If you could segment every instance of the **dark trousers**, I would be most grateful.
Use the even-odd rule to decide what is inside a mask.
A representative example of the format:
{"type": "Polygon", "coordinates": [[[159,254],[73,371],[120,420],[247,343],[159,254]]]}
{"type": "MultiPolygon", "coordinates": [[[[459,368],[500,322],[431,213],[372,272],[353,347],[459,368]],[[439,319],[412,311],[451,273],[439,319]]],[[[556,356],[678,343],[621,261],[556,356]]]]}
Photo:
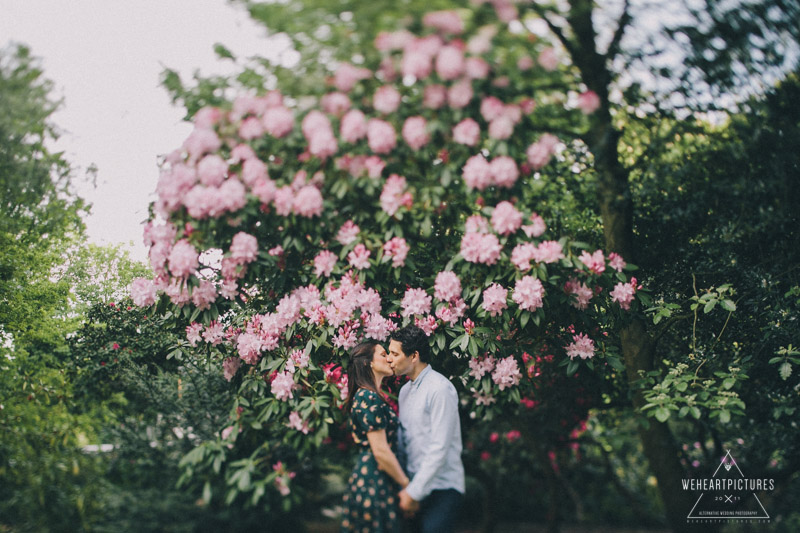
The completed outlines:
{"type": "Polygon", "coordinates": [[[412,533],[450,533],[454,532],[463,498],[461,493],[454,489],[433,490],[420,504],[420,510],[410,524],[412,533]]]}

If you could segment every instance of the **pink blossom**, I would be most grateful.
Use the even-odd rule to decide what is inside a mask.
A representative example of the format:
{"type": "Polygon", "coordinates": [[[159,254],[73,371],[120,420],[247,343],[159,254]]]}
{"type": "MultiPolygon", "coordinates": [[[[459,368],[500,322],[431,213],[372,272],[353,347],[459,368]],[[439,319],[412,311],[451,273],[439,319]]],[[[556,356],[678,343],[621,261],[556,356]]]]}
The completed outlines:
{"type": "Polygon", "coordinates": [[[438,300],[445,302],[449,302],[461,297],[462,288],[459,277],[453,271],[442,271],[437,274],[434,287],[435,290],[434,295],[438,300]]]}
{"type": "Polygon", "coordinates": [[[237,351],[241,359],[245,362],[252,365],[257,363],[261,355],[262,346],[262,342],[258,335],[246,332],[239,335],[237,341],[237,351]]]}
{"type": "Polygon", "coordinates": [[[409,288],[406,291],[401,304],[402,312],[402,316],[406,317],[414,315],[424,315],[430,313],[432,301],[432,297],[428,295],[424,289],[418,288],[409,288]]]}
{"type": "Polygon", "coordinates": [[[194,287],[192,291],[192,300],[197,309],[202,310],[210,308],[210,304],[216,300],[217,292],[214,284],[207,280],[201,280],[198,286],[194,287]]]}
{"type": "Polygon", "coordinates": [[[193,321],[190,325],[185,328],[187,341],[194,347],[202,340],[201,333],[204,325],[194,322],[193,321]]]}
{"type": "Polygon", "coordinates": [[[349,264],[355,268],[361,270],[369,268],[369,259],[371,252],[362,244],[358,244],[347,256],[349,264]]]}
{"type": "Polygon", "coordinates": [[[489,233],[489,221],[484,217],[478,214],[469,216],[465,223],[465,233],[489,233]]]}
{"type": "Polygon", "coordinates": [[[207,129],[212,129],[214,125],[218,123],[222,117],[223,113],[221,109],[217,107],[205,106],[196,112],[192,120],[196,128],[207,129]]]}
{"type": "Polygon", "coordinates": [[[202,156],[208,153],[216,152],[222,146],[222,142],[214,131],[209,129],[199,129],[195,128],[183,143],[182,147],[188,153],[190,161],[196,161],[202,156]]]}
{"type": "Polygon", "coordinates": [[[271,384],[271,393],[279,400],[286,401],[292,398],[292,392],[295,386],[293,375],[289,372],[285,371],[283,372],[277,373],[271,384]]]}
{"type": "Polygon", "coordinates": [[[480,134],[481,132],[479,124],[474,120],[470,118],[466,118],[457,124],[453,129],[453,141],[457,143],[469,146],[475,146],[480,139],[480,134]]]}
{"type": "Polygon", "coordinates": [[[221,344],[224,339],[224,328],[218,321],[212,321],[206,328],[202,335],[204,341],[213,345],[217,345],[221,344]]]}
{"type": "Polygon", "coordinates": [[[449,323],[452,327],[457,323],[459,319],[463,317],[466,310],[466,302],[461,297],[457,297],[451,302],[449,302],[445,305],[439,307],[436,312],[436,317],[444,322],[449,323]]]}
{"type": "Polygon", "coordinates": [[[314,136],[321,133],[328,133],[332,132],[332,127],[329,119],[325,114],[318,110],[314,109],[307,113],[303,119],[301,125],[301,129],[304,136],[308,141],[314,136]]]}
{"type": "Polygon", "coordinates": [[[491,219],[492,226],[497,233],[503,235],[510,235],[519,229],[522,223],[522,213],[515,208],[509,201],[503,201],[496,206],[493,212],[491,219]]]}
{"type": "Polygon", "coordinates": [[[360,229],[352,220],[347,220],[342,226],[339,230],[336,238],[338,242],[345,246],[355,241],[360,229]]]}
{"type": "Polygon", "coordinates": [[[541,51],[538,57],[538,62],[545,70],[550,71],[554,71],[558,67],[559,61],[558,55],[553,47],[548,47],[541,51]]]}
{"type": "Polygon", "coordinates": [[[516,359],[512,356],[508,356],[498,361],[494,370],[492,373],[492,380],[497,385],[500,390],[518,385],[521,375],[516,359]]]}
{"type": "Polygon", "coordinates": [[[517,19],[518,17],[518,11],[515,5],[509,0],[494,0],[493,5],[496,15],[501,22],[507,23],[517,19]]]}
{"type": "Polygon", "coordinates": [[[520,243],[513,249],[510,261],[513,263],[518,270],[525,271],[529,270],[531,267],[530,261],[534,260],[536,255],[536,246],[531,243],[520,243]]]}
{"type": "Polygon", "coordinates": [[[593,91],[589,90],[582,93],[578,96],[577,106],[583,114],[587,115],[591,114],[599,108],[601,103],[599,96],[593,91]]]}
{"type": "Polygon", "coordinates": [[[553,263],[565,258],[561,244],[556,241],[544,241],[537,246],[534,259],[538,262],[547,263],[553,263]]]}
{"type": "Polygon", "coordinates": [[[525,276],[516,282],[512,297],[513,301],[519,305],[522,310],[535,311],[543,306],[544,289],[540,280],[531,276],[525,276]]]}
{"type": "Polygon", "coordinates": [[[396,132],[391,124],[379,119],[370,119],[367,124],[367,134],[368,144],[371,150],[378,154],[385,154],[391,152],[396,145],[396,132]]]}
{"type": "Polygon", "coordinates": [[[275,191],[274,200],[274,204],[277,214],[281,216],[289,216],[292,212],[294,201],[294,194],[290,186],[283,186],[275,191]]]}
{"type": "Polygon", "coordinates": [[[309,429],[308,422],[302,419],[301,415],[296,411],[292,411],[289,416],[289,421],[288,426],[291,428],[301,432],[304,434],[309,434],[309,429]]]}
{"type": "Polygon", "coordinates": [[[543,168],[550,160],[554,153],[555,147],[558,143],[558,138],[550,134],[543,134],[537,141],[529,146],[526,153],[529,164],[536,170],[543,168]]]}
{"type": "Polygon", "coordinates": [[[363,138],[367,132],[367,123],[364,113],[356,109],[348,111],[342,119],[340,127],[340,133],[344,141],[350,143],[354,143],[363,138]]]}
{"type": "Polygon", "coordinates": [[[619,303],[620,307],[625,310],[629,310],[636,291],[635,283],[620,283],[622,282],[616,284],[613,290],[610,294],[612,298],[612,301],[619,303]]]}
{"type": "Polygon", "coordinates": [[[455,109],[460,109],[466,107],[473,97],[473,91],[471,82],[468,80],[462,80],[453,84],[448,90],[447,96],[449,105],[455,109]]]}
{"type": "Polygon", "coordinates": [[[221,187],[217,190],[218,198],[218,207],[230,212],[234,212],[240,210],[245,206],[247,201],[246,196],[246,190],[243,184],[237,179],[231,178],[224,182],[221,187]]]}
{"type": "Polygon", "coordinates": [[[432,109],[438,109],[443,106],[447,99],[447,89],[445,86],[437,84],[432,84],[425,87],[423,95],[423,106],[432,109]]]}
{"type": "Polygon", "coordinates": [[[351,102],[348,96],[340,92],[333,92],[324,95],[321,100],[321,104],[325,112],[339,117],[351,107],[351,102]]]}
{"type": "Polygon", "coordinates": [[[396,174],[392,174],[386,181],[380,197],[380,203],[382,208],[388,215],[393,216],[400,207],[404,205],[405,198],[406,180],[405,178],[396,174]]]}
{"type": "Polygon", "coordinates": [[[526,225],[522,226],[522,230],[523,230],[527,237],[538,237],[542,235],[546,230],[546,225],[542,217],[535,213],[533,213],[530,217],[531,224],[526,225]]]}
{"type": "Polygon", "coordinates": [[[165,292],[173,304],[179,307],[181,307],[190,301],[191,299],[188,288],[178,280],[174,280],[166,287],[165,292]]]}
{"type": "Polygon", "coordinates": [[[378,113],[387,114],[394,113],[399,107],[401,99],[401,95],[392,85],[386,85],[377,89],[377,90],[373,98],[373,106],[378,113]]]}
{"type": "Polygon", "coordinates": [[[482,358],[471,358],[468,363],[470,370],[468,374],[478,381],[488,372],[491,372],[495,367],[495,359],[491,356],[487,356],[482,358]]]}
{"type": "MultiPolygon", "coordinates": [[[[473,392],[473,396],[476,405],[484,405],[488,406],[496,402],[496,398],[494,398],[490,392],[485,394],[477,391],[473,392]]],[[[483,451],[481,454],[481,460],[487,461],[491,458],[491,454],[487,451],[483,451]]]]}
{"type": "Polygon", "coordinates": [[[466,233],[462,239],[460,252],[466,261],[491,265],[495,264],[499,257],[502,248],[496,235],[490,234],[466,233]]]}
{"type": "Polygon", "coordinates": [[[371,178],[378,178],[382,173],[386,165],[386,162],[376,156],[369,156],[364,160],[364,164],[367,170],[368,176],[371,178]]]}
{"type": "Polygon", "coordinates": [[[468,159],[462,170],[464,181],[469,189],[474,189],[483,190],[491,184],[492,180],[491,167],[482,154],[478,154],[468,159]]]}
{"type": "Polygon", "coordinates": [[[574,278],[570,278],[565,284],[564,288],[567,294],[571,294],[576,297],[572,304],[575,307],[582,310],[586,309],[591,298],[593,297],[594,293],[585,283],[579,281],[574,278]]]}
{"type": "Polygon", "coordinates": [[[456,11],[450,10],[445,11],[440,11],[430,12],[424,15],[423,20],[423,25],[434,29],[442,33],[457,34],[463,33],[464,29],[464,22],[456,11]]]}
{"type": "Polygon", "coordinates": [[[488,96],[481,101],[480,112],[484,119],[489,122],[503,115],[503,111],[505,107],[504,103],[496,97],[492,96],[488,96]]]}
{"type": "Polygon", "coordinates": [[[401,63],[401,70],[403,77],[412,77],[418,80],[427,78],[430,74],[432,69],[432,56],[429,54],[412,46],[407,46],[404,51],[401,63]]]}
{"type": "Polygon", "coordinates": [[[364,328],[365,336],[380,341],[385,341],[389,336],[389,335],[396,327],[393,322],[377,314],[372,314],[369,318],[364,328]]]}
{"type": "Polygon", "coordinates": [[[280,245],[278,245],[268,250],[267,254],[274,257],[278,257],[280,256],[285,252],[284,248],[280,245]]]}
{"type": "Polygon", "coordinates": [[[448,45],[441,48],[437,56],[435,65],[436,71],[439,77],[444,80],[454,80],[460,77],[464,73],[465,64],[463,51],[458,46],[448,45]]]}
{"type": "Polygon", "coordinates": [[[345,92],[349,92],[358,81],[367,79],[371,76],[371,72],[365,68],[356,67],[348,63],[342,63],[337,69],[334,76],[334,86],[340,91],[345,92]]]}
{"type": "Polygon", "coordinates": [[[269,178],[267,166],[264,162],[255,158],[245,160],[242,165],[241,178],[243,182],[251,188],[260,180],[264,180],[269,178]]]}
{"type": "Polygon", "coordinates": [[[391,32],[379,32],[375,39],[374,44],[377,50],[384,52],[386,51],[399,50],[406,46],[415,38],[413,34],[406,30],[399,30],[391,32]]]}
{"type": "Polygon", "coordinates": [[[429,338],[438,327],[436,320],[433,316],[429,315],[425,317],[416,317],[414,322],[416,326],[423,330],[423,331],[429,338]]]}
{"type": "Polygon", "coordinates": [[[323,250],[314,258],[315,276],[318,277],[324,276],[329,277],[332,272],[337,260],[337,256],[333,253],[327,250],[323,250]]]}
{"type": "Polygon", "coordinates": [[[605,259],[602,250],[597,250],[592,254],[590,254],[584,250],[580,255],[579,260],[592,272],[596,274],[602,274],[605,270],[605,259]]]}
{"type": "Polygon", "coordinates": [[[354,325],[346,324],[338,329],[336,334],[332,340],[332,344],[336,347],[344,350],[348,350],[353,347],[358,343],[358,337],[356,334],[356,329],[359,325],[357,320],[354,325]]]}
{"type": "Polygon", "coordinates": [[[492,181],[496,186],[506,188],[511,188],[516,182],[519,176],[519,171],[516,163],[511,157],[505,156],[501,156],[492,160],[490,164],[490,172],[492,181]]]}
{"type": "Polygon", "coordinates": [[[521,432],[517,430],[509,430],[505,435],[506,438],[508,442],[513,442],[521,438],[521,432]]]}
{"type": "Polygon", "coordinates": [[[402,136],[408,145],[414,150],[418,150],[428,143],[430,140],[430,135],[427,130],[427,122],[423,117],[418,116],[406,118],[402,130],[402,136]]]}
{"type": "Polygon", "coordinates": [[[195,247],[189,243],[186,239],[182,239],[173,246],[168,259],[170,272],[176,277],[181,278],[187,277],[195,272],[199,265],[199,255],[195,247]]]}
{"type": "Polygon", "coordinates": [[[289,356],[290,360],[296,368],[307,368],[309,364],[310,359],[307,353],[303,350],[294,350],[289,356]]]}
{"type": "Polygon", "coordinates": [[[483,299],[482,308],[493,316],[501,314],[503,310],[507,308],[507,289],[494,282],[491,286],[483,291],[483,299]]]}
{"type": "Polygon", "coordinates": [[[533,59],[529,56],[521,56],[517,61],[517,66],[518,70],[523,71],[529,70],[533,67],[535,63],[533,59]]]}
{"type": "Polygon", "coordinates": [[[408,253],[411,249],[404,238],[395,237],[384,244],[383,248],[385,256],[392,258],[392,267],[397,268],[403,266],[408,253]]]}
{"type": "Polygon", "coordinates": [[[470,57],[465,60],[465,73],[467,78],[472,79],[485,79],[489,75],[490,67],[488,63],[483,58],[477,57],[470,57]]]}
{"type": "Polygon", "coordinates": [[[573,335],[573,342],[566,346],[566,352],[570,359],[574,359],[575,357],[579,357],[582,359],[588,359],[593,357],[595,348],[592,340],[586,334],[582,333],[581,334],[573,335]]]}
{"type": "Polygon", "coordinates": [[[241,264],[246,264],[252,262],[257,258],[258,248],[257,238],[244,232],[239,232],[233,237],[230,249],[231,256],[234,261],[241,264]]]}
{"type": "Polygon", "coordinates": [[[245,140],[252,140],[261,137],[265,131],[264,127],[260,119],[254,116],[250,116],[242,121],[239,127],[238,132],[239,137],[245,140]]]}
{"type": "Polygon", "coordinates": [[[306,185],[298,191],[294,199],[293,206],[293,211],[297,214],[309,218],[322,215],[323,209],[323,198],[318,188],[312,185],[306,185]]]}
{"type": "Polygon", "coordinates": [[[495,139],[502,140],[510,138],[513,133],[515,124],[512,119],[506,116],[500,116],[490,122],[488,130],[489,137],[495,139]]]}
{"type": "Polygon", "coordinates": [[[236,357],[227,357],[223,362],[223,375],[226,381],[231,381],[237,372],[241,364],[241,359],[236,357]]]}
{"type": "Polygon", "coordinates": [[[262,118],[262,122],[267,133],[277,138],[281,138],[289,134],[292,130],[294,126],[294,116],[292,111],[283,106],[278,106],[267,109],[262,118]]]}
{"type": "Polygon", "coordinates": [[[155,285],[152,280],[144,278],[136,278],[131,284],[130,292],[133,303],[139,307],[148,307],[152,305],[156,302],[157,297],[155,285]]]}
{"type": "Polygon", "coordinates": [[[238,294],[238,286],[235,280],[231,279],[226,279],[221,285],[219,290],[220,296],[226,299],[231,300],[235,299],[238,294]]]}
{"type": "Polygon", "coordinates": [[[277,191],[277,187],[273,181],[268,178],[262,178],[264,179],[259,179],[252,185],[252,193],[264,204],[268,204],[274,201],[277,191]]]}
{"type": "Polygon", "coordinates": [[[310,136],[308,150],[310,154],[323,160],[335,154],[338,150],[338,143],[331,130],[318,130],[310,136]]]}
{"type": "Polygon", "coordinates": [[[622,257],[618,254],[612,251],[608,256],[609,266],[618,272],[620,272],[626,267],[626,263],[622,257]]]}

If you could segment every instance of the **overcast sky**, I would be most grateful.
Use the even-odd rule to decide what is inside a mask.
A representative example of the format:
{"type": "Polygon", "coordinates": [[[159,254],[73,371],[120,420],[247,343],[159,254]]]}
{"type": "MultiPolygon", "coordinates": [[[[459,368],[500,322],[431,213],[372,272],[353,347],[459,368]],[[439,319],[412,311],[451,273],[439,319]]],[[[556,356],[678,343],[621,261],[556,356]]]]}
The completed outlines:
{"type": "Polygon", "coordinates": [[[57,146],[79,170],[79,176],[92,164],[98,166],[97,189],[81,187],[81,195],[94,204],[87,222],[89,238],[95,243],[126,243],[133,240],[132,254],[138,259],[146,260],[146,250],[141,240],[142,225],[158,179],[157,156],[178,148],[192,128],[181,121],[183,110],[171,104],[166,91],[159,84],[159,73],[166,67],[178,70],[185,79],[198,69],[204,74],[224,74],[233,71],[231,63],[218,60],[213,52],[214,43],[222,43],[237,56],[269,55],[265,29],[250,20],[245,10],[221,0],[0,0],[0,47],[14,41],[29,45],[34,55],[41,58],[46,77],[55,82],[56,96],[64,99],[64,106],[52,119],[64,132],[57,146]]]}

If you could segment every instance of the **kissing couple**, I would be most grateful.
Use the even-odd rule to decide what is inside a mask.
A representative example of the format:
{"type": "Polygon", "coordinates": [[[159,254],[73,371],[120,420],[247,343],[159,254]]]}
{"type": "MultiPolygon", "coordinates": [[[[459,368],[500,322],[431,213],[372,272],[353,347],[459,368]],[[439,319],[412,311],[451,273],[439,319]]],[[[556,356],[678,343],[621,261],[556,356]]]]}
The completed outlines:
{"type": "Polygon", "coordinates": [[[431,367],[429,339],[423,330],[410,324],[392,333],[388,351],[376,341],[364,342],[351,349],[348,373],[348,394],[346,402],[353,438],[359,450],[359,456],[348,483],[343,502],[342,532],[389,533],[408,531],[428,533],[445,533],[453,531],[465,489],[465,476],[461,457],[462,445],[457,392],[448,379],[431,367]],[[399,391],[399,417],[387,402],[381,387],[384,379],[393,375],[405,375],[410,379],[399,391]]]}

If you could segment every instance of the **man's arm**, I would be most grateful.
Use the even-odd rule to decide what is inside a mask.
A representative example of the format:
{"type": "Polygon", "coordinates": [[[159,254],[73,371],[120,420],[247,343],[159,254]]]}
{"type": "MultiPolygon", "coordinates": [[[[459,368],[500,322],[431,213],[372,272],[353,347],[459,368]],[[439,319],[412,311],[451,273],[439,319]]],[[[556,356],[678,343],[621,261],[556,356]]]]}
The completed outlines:
{"type": "Polygon", "coordinates": [[[426,452],[419,469],[414,476],[410,484],[404,490],[413,500],[420,501],[431,492],[430,483],[444,465],[446,460],[451,436],[458,421],[458,398],[453,387],[442,387],[432,392],[431,400],[430,435],[426,452]]]}

